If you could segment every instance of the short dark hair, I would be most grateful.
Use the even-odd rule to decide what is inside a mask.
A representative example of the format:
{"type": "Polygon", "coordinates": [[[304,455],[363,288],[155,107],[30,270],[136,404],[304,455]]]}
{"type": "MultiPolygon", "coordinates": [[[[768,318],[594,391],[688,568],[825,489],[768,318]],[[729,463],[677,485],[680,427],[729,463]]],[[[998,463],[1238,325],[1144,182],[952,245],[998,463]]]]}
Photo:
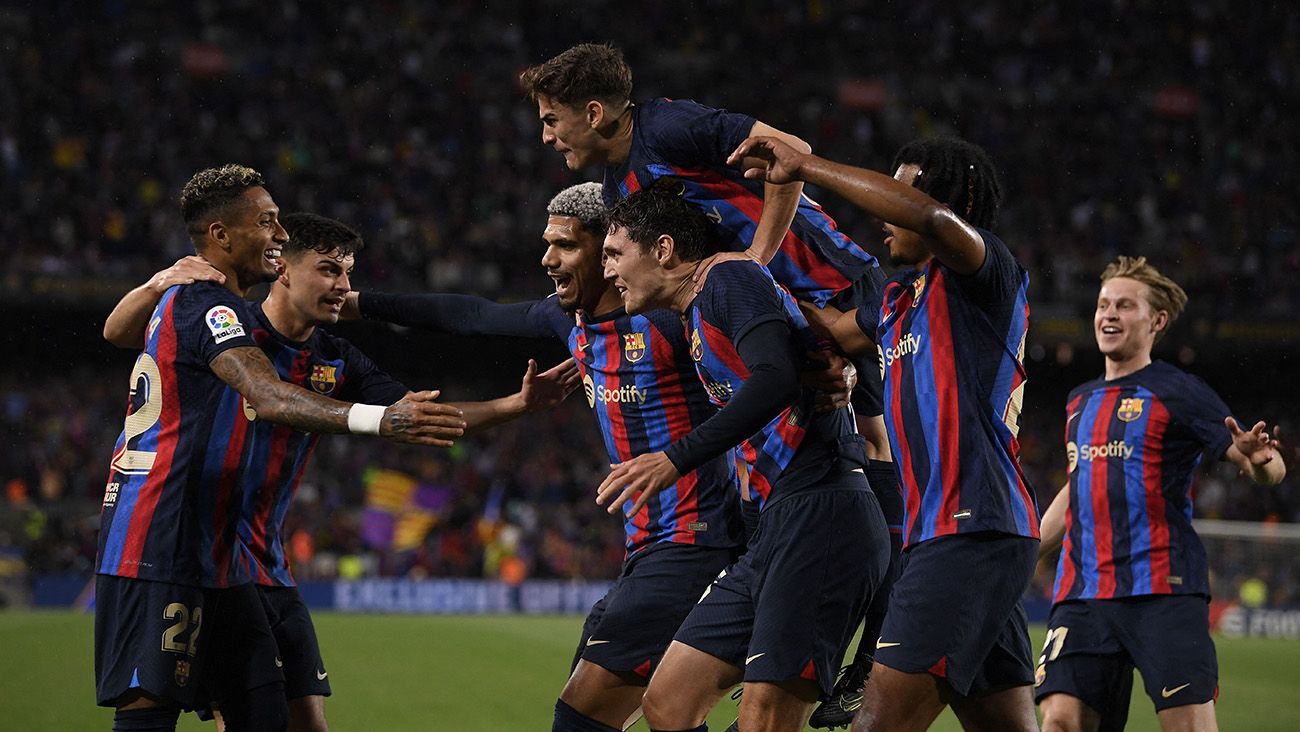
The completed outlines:
{"type": "Polygon", "coordinates": [[[667,234],[673,238],[677,255],[684,261],[698,261],[718,252],[720,248],[720,238],[710,219],[697,207],[685,200],[683,183],[674,179],[662,178],[649,187],[632,194],[617,204],[609,213],[610,230],[625,229],[630,239],[639,245],[644,254],[661,235],[667,234]]]}
{"type": "Polygon", "coordinates": [[[207,219],[241,198],[244,192],[252,188],[265,185],[265,180],[259,172],[249,167],[236,164],[227,164],[219,167],[205,169],[194,174],[181,190],[180,203],[182,218],[192,239],[203,236],[207,219]]]}
{"type": "Polygon", "coordinates": [[[547,207],[547,213],[552,216],[571,217],[578,219],[581,228],[589,233],[603,237],[608,228],[608,213],[603,200],[601,183],[587,182],[566,188],[552,198],[547,207]]]}
{"type": "Polygon", "coordinates": [[[528,97],[535,102],[542,96],[569,107],[582,105],[591,100],[598,100],[607,104],[616,105],[630,100],[632,89],[632,75],[620,49],[608,44],[585,43],[573,47],[543,63],[527,69],[519,76],[520,83],[528,97]]]}
{"type": "Polygon", "coordinates": [[[310,250],[323,254],[329,254],[337,249],[343,255],[355,254],[365,247],[360,233],[339,221],[315,214],[299,212],[287,214],[280,219],[281,224],[289,234],[289,241],[283,248],[283,254],[287,256],[298,256],[310,250]]]}
{"type": "Polygon", "coordinates": [[[921,171],[914,183],[915,187],[947,206],[956,214],[973,226],[989,229],[995,225],[1002,198],[1001,182],[991,159],[981,147],[950,135],[915,140],[904,145],[895,156],[892,170],[897,170],[899,165],[911,163],[919,166],[921,171]]]}

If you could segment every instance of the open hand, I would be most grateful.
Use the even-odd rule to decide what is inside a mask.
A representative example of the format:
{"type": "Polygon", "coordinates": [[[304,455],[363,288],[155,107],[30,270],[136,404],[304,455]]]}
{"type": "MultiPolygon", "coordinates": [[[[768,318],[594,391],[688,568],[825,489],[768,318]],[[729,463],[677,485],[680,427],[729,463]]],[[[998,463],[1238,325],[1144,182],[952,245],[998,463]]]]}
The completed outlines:
{"type": "Polygon", "coordinates": [[[1280,443],[1277,437],[1278,429],[1276,425],[1272,436],[1265,431],[1266,424],[1263,420],[1255,424],[1250,431],[1244,431],[1232,416],[1225,418],[1225,424],[1231,433],[1233,444],[1240,453],[1248,458],[1252,465],[1259,466],[1265,465],[1272,461],[1280,452],[1280,443]]]}
{"type": "Polygon", "coordinates": [[[580,372],[576,361],[569,358],[540,374],[536,373],[538,366],[536,360],[530,359],[523,380],[519,395],[523,402],[526,411],[539,411],[556,407],[576,389],[581,381],[580,372]]]}
{"type": "Polygon", "coordinates": [[[163,293],[172,286],[192,284],[199,281],[208,281],[220,284],[225,282],[225,275],[214,267],[203,257],[196,255],[190,255],[180,259],[170,267],[157,273],[149,284],[159,293],[163,293]]]}
{"type": "Polygon", "coordinates": [[[774,137],[764,136],[756,136],[745,139],[728,158],[727,163],[734,166],[741,165],[744,169],[744,176],[749,179],[760,180],[774,184],[786,184],[801,180],[799,174],[801,167],[808,156],[774,137]]]}
{"type": "Polygon", "coordinates": [[[424,391],[420,392],[409,392],[399,401],[386,409],[380,425],[380,435],[393,441],[442,447],[452,447],[455,439],[463,436],[466,426],[462,411],[456,407],[436,402],[440,391],[424,391]]]}

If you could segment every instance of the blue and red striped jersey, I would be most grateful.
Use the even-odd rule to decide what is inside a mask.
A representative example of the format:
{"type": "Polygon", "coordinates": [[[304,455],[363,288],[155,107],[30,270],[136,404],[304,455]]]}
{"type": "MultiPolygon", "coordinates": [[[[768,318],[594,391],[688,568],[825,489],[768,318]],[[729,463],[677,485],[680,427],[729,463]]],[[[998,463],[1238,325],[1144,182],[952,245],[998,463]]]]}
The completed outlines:
{"type": "MultiPolygon", "coordinates": [[[[612,464],[640,455],[665,450],[672,442],[708,419],[715,411],[695,374],[679,315],[663,310],[630,316],[621,308],[597,317],[579,317],[564,311],[555,296],[532,302],[500,304],[476,297],[460,295],[389,295],[364,292],[359,302],[365,317],[467,335],[485,334],[524,337],[555,337],[564,342],[579,365],[585,396],[597,419],[612,464]]],[[[702,465],[655,498],[644,510],[624,519],[628,557],[655,543],[673,542],[732,548],[742,543],[734,461],[722,457],[702,465]]]]}
{"type": "Polygon", "coordinates": [[[1020,468],[1017,435],[1026,374],[1022,361],[1028,325],[1027,273],[1000,239],[988,231],[978,230],[985,243],[986,260],[976,273],[964,277],[932,258],[922,270],[900,274],[888,282],[876,332],[884,383],[884,413],[892,451],[900,476],[906,510],[904,540],[906,547],[938,536],[985,531],[1038,538],[1039,524],[1036,502],[1020,468]]]}
{"type": "MultiPolygon", "coordinates": [[[[801,358],[804,353],[823,349],[791,295],[774,280],[770,272],[757,263],[736,261],[719,264],[711,270],[702,289],[687,309],[688,332],[697,374],[714,404],[724,408],[751,375],[735,344],[761,324],[784,319],[791,326],[793,342],[789,348],[801,358]]],[[[821,415],[815,413],[816,392],[803,387],[796,400],[739,446],[748,467],[751,494],[761,510],[775,494],[800,487],[780,481],[806,442],[829,444],[844,436],[856,434],[856,424],[848,408],[821,415]]]]}
{"type": "MultiPolygon", "coordinates": [[[[604,171],[603,194],[607,207],[663,177],[673,177],[683,182],[685,198],[700,207],[718,227],[726,244],[741,252],[751,244],[764,204],[764,183],[745,179],[741,171],[726,165],[727,156],[749,135],[756,121],[753,117],[703,106],[689,100],[660,99],[635,107],[631,146],[627,159],[604,171]]],[[[824,307],[831,298],[862,278],[865,272],[880,265],[875,258],[837,229],[835,222],[812,199],[804,195],[779,250],[768,266],[774,278],[798,298],[824,307]]]]}
{"type": "Polygon", "coordinates": [[[1169,594],[1210,594],[1205,550],[1192,525],[1192,474],[1204,454],[1220,460],[1232,441],[1223,420],[1231,413],[1217,394],[1203,380],[1158,360],[1134,373],[1114,380],[1096,379],[1073,389],[1067,400],[1066,441],[1070,490],[1065,534],[1054,591],[1054,601],[1169,594]]]}
{"type": "Polygon", "coordinates": [[[208,363],[227,349],[257,346],[249,331],[250,316],[246,303],[232,292],[211,282],[171,287],[158,304],[147,326],[145,348],[137,359],[131,375],[129,403],[123,431],[114,448],[101,516],[96,573],[194,586],[223,587],[247,582],[249,578],[238,560],[237,522],[243,487],[244,454],[248,433],[242,398],[213,373],[208,363]]]}
{"type": "MultiPolygon", "coordinates": [[[[290,505],[320,435],[256,419],[256,413],[246,404],[242,415],[248,422],[249,441],[245,451],[243,499],[238,528],[247,572],[256,583],[269,586],[291,586],[295,584],[285,550],[282,529],[290,505]]],[[[252,334],[258,346],[267,354],[282,380],[331,398],[387,406],[401,399],[408,389],[378,368],[367,356],[345,340],[331,335],[318,327],[305,342],[294,342],[273,329],[260,304],[252,305],[252,334]]]]}
{"type": "MultiPolygon", "coordinates": [[[[629,316],[621,309],[602,318],[580,318],[568,337],[569,348],[580,367],[585,396],[596,415],[611,463],[621,463],[639,455],[662,451],[716,413],[696,376],[679,315],[663,309],[629,316]]],[[[657,495],[638,512],[625,517],[626,544],[629,556],[648,546],[667,541],[717,547],[733,547],[741,544],[736,467],[730,452],[706,462],[657,495]]]]}

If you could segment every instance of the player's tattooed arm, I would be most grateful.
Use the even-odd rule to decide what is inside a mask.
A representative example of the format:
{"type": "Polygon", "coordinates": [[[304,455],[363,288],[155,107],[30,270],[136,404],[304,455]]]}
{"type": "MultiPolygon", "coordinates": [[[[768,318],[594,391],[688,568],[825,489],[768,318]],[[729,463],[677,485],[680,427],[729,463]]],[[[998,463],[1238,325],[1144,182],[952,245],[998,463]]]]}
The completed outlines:
{"type": "MultiPolygon", "coordinates": [[[[214,373],[246,399],[259,418],[305,431],[323,433],[349,433],[348,417],[352,404],[327,398],[282,381],[265,354],[255,347],[237,347],[222,352],[212,359],[210,366],[214,373]]],[[[380,435],[393,441],[447,447],[463,434],[465,425],[461,411],[454,406],[435,402],[438,391],[410,393],[386,409],[379,428],[380,435]]]]}
{"type": "Polygon", "coordinates": [[[164,293],[172,286],[207,281],[223,284],[226,276],[200,256],[192,255],[180,259],[171,266],[158,272],[145,283],[127,293],[117,304],[106,320],[103,332],[104,338],[114,345],[123,348],[142,348],[149,319],[164,293]]]}
{"type": "Polygon", "coordinates": [[[979,270],[985,259],[985,245],[979,233],[950,209],[913,186],[911,180],[901,181],[882,173],[837,163],[795,149],[774,137],[751,137],[743,142],[731,156],[728,162],[735,164],[747,159],[760,159],[761,165],[746,165],[745,177],[772,183],[781,183],[799,180],[833,191],[884,222],[921,234],[924,244],[939,261],[960,274],[972,274],[979,270]]]}
{"type": "Polygon", "coordinates": [[[473,434],[509,421],[531,412],[548,410],[557,406],[575,390],[581,381],[576,361],[567,359],[539,375],[537,362],[530,359],[519,392],[503,398],[479,402],[452,403],[451,405],[462,410],[466,424],[466,434],[473,434]]]}
{"type": "Polygon", "coordinates": [[[1232,436],[1232,441],[1225,454],[1225,458],[1232,462],[1255,482],[1264,485],[1276,485],[1285,478],[1286,468],[1281,456],[1281,445],[1278,438],[1279,427],[1275,426],[1271,435],[1265,431],[1266,423],[1260,420],[1249,431],[1243,430],[1232,416],[1225,418],[1225,423],[1232,436]]]}

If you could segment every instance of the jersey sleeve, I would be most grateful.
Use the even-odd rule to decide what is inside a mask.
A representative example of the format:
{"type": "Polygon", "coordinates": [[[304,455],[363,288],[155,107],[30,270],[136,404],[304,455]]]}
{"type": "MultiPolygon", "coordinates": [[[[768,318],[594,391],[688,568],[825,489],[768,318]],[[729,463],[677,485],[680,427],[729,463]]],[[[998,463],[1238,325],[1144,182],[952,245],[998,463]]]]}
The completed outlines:
{"type": "Polygon", "coordinates": [[[985,244],[986,255],[983,263],[977,271],[969,275],[956,275],[955,280],[975,302],[986,309],[1009,304],[1022,284],[1026,271],[1014,257],[1004,242],[996,235],[986,230],[977,228],[985,244]]]}
{"type": "Polygon", "coordinates": [[[751,262],[733,261],[718,265],[710,272],[698,306],[703,319],[719,329],[737,346],[751,330],[764,323],[787,318],[774,281],[757,265],[751,262]]]}
{"type": "Polygon", "coordinates": [[[223,352],[238,347],[258,347],[251,330],[254,320],[247,302],[226,288],[210,283],[203,282],[185,286],[177,293],[172,313],[178,347],[196,363],[206,364],[223,352]]]}
{"type": "Polygon", "coordinates": [[[344,339],[331,336],[334,346],[341,355],[346,365],[346,389],[341,396],[350,401],[388,406],[400,400],[410,389],[381,369],[363,352],[344,339]]]}
{"type": "Polygon", "coordinates": [[[1217,393],[1204,380],[1189,374],[1181,388],[1176,402],[1178,410],[1176,417],[1202,445],[1204,454],[1216,460],[1222,459],[1232,441],[1231,434],[1224,422],[1225,418],[1231,415],[1229,408],[1217,393]]]}
{"type": "Polygon", "coordinates": [[[649,147],[658,152],[660,157],[671,164],[687,167],[717,167],[725,165],[726,159],[750,133],[756,121],[753,117],[724,110],[707,107],[690,100],[663,100],[650,103],[649,110],[653,116],[643,133],[649,147]]]}
{"type": "Polygon", "coordinates": [[[359,307],[363,318],[458,335],[490,335],[543,338],[556,337],[565,342],[575,323],[573,316],[563,311],[554,295],[541,300],[507,304],[500,304],[480,297],[450,294],[412,294],[402,295],[366,292],[359,295],[359,307]]]}

